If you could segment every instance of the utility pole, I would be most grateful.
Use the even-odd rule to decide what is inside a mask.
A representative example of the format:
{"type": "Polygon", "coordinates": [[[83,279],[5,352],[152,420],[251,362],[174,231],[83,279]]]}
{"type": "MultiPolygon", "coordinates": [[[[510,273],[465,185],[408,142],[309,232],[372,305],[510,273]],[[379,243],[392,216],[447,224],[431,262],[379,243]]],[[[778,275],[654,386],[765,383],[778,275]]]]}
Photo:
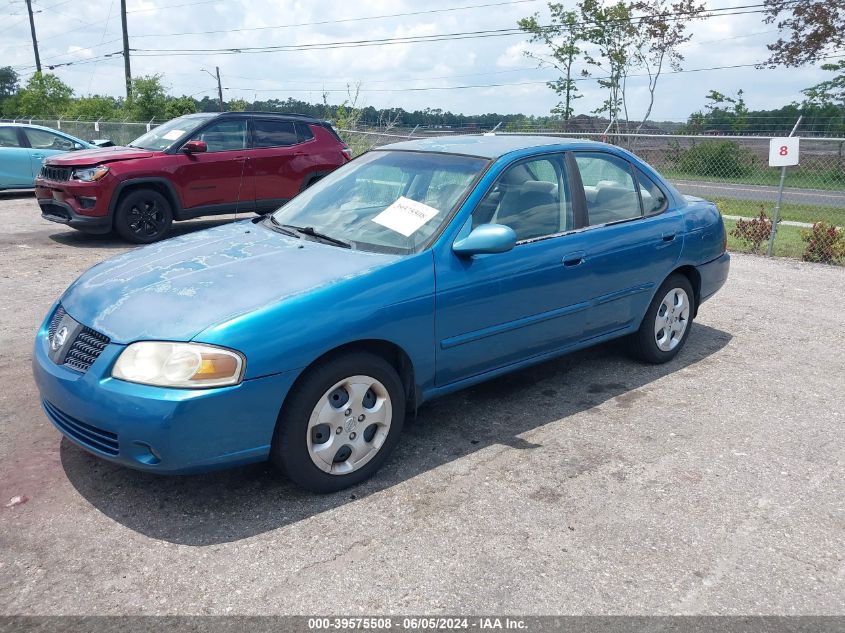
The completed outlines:
{"type": "Polygon", "coordinates": [[[125,71],[126,94],[127,102],[131,97],[131,73],[129,51],[129,46],[127,22],[126,0],[121,0],[121,16],[122,30],[123,52],[125,71]]]}
{"type": "Polygon", "coordinates": [[[41,74],[41,65],[39,53],[33,14],[31,3],[31,0],[26,0],[29,17],[34,54],[36,64],[37,72],[41,74]]]}
{"type": "Polygon", "coordinates": [[[224,103],[222,90],[222,86],[220,76],[219,66],[216,66],[216,75],[218,87],[219,105],[220,111],[223,112],[224,110],[224,103]]]}

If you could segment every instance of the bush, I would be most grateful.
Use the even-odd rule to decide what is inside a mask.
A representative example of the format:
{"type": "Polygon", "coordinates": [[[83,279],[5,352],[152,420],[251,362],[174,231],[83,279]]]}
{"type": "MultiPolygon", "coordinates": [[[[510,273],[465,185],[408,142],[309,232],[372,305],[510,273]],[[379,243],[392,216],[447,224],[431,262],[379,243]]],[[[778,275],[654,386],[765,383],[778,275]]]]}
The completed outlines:
{"type": "Polygon", "coordinates": [[[751,173],[755,158],[752,152],[731,141],[706,141],[681,153],[678,166],[681,171],[694,175],[724,177],[746,176],[751,173]]]}
{"type": "Polygon", "coordinates": [[[760,213],[757,217],[747,220],[741,219],[737,220],[735,227],[730,234],[741,242],[745,249],[758,255],[764,242],[768,241],[772,228],[772,221],[766,216],[764,208],[761,206],[760,213]]]}
{"type": "Polygon", "coordinates": [[[802,258],[804,261],[833,264],[845,258],[845,231],[824,221],[813,223],[812,229],[802,231],[801,236],[806,245],[802,258]]]}

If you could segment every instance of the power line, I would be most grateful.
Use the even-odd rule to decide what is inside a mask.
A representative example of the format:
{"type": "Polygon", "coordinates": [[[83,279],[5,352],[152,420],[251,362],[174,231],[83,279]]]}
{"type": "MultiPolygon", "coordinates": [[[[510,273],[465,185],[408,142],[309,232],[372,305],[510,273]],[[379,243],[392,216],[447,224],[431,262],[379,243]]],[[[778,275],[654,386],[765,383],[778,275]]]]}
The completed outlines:
{"type": "MultiPolygon", "coordinates": [[[[526,32],[519,28],[506,28],[452,33],[388,38],[379,38],[367,40],[353,40],[287,45],[232,47],[211,49],[175,48],[131,48],[132,52],[140,53],[144,56],[157,56],[152,53],[172,55],[225,54],[245,54],[323,50],[431,42],[511,36],[518,35],[524,36],[526,32]]],[[[703,17],[709,18],[758,13],[762,13],[766,10],[759,8],[751,11],[737,11],[715,14],[711,12],[703,17]]],[[[688,16],[691,12],[678,12],[673,14],[665,14],[663,19],[679,19],[684,16],[688,16]]],[[[636,23],[646,20],[648,16],[637,16],[623,21],[636,23]]],[[[760,4],[724,8],[719,10],[740,9],[765,6],[760,4]]],[[[582,25],[588,25],[585,21],[582,25]]]]}
{"type": "MultiPolygon", "coordinates": [[[[546,85],[549,81],[530,81],[526,82],[500,83],[442,86],[432,86],[397,88],[373,89],[361,88],[360,92],[418,92],[444,90],[458,90],[503,87],[512,87],[532,85],[546,85]]],[[[664,75],[673,75],[721,70],[757,67],[761,62],[730,65],[690,69],[684,69],[676,71],[666,71],[664,75]]],[[[230,90],[261,92],[313,92],[313,89],[261,89],[241,87],[229,87],[230,90]]],[[[606,79],[610,77],[578,77],[572,81],[595,81],[599,79],[606,79]]],[[[648,77],[648,74],[630,74],[627,78],[648,77]]],[[[843,58],[845,55],[831,55],[820,59],[843,58]]],[[[347,89],[325,89],[326,92],[343,92],[347,89]]]]}

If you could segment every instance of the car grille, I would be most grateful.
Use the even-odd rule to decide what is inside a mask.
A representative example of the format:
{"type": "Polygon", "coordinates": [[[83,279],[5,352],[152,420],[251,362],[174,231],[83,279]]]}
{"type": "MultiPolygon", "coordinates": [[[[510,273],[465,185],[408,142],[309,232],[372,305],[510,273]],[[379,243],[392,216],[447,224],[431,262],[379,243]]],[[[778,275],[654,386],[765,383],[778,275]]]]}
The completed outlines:
{"type": "Polygon", "coordinates": [[[70,179],[72,172],[72,168],[60,167],[56,167],[47,165],[43,165],[40,173],[40,177],[48,180],[64,182],[70,179]]]}
{"type": "MultiPolygon", "coordinates": [[[[71,343],[63,364],[76,370],[85,373],[104,350],[110,341],[108,337],[84,325],[71,343]]],[[[48,341],[51,343],[62,320],[67,314],[63,307],[59,306],[50,322],[48,329],[48,341]]]]}
{"type": "Polygon", "coordinates": [[[50,419],[64,434],[88,448],[110,456],[117,456],[119,452],[119,442],[116,434],[83,422],[64,413],[47,401],[42,399],[42,406],[50,419]]]}

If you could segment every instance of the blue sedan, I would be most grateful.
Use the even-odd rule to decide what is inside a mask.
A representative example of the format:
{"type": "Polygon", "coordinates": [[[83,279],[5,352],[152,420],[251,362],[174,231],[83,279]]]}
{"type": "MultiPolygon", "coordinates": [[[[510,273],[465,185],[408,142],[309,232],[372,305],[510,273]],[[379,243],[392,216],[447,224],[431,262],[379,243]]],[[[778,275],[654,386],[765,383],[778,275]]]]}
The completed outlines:
{"type": "Polygon", "coordinates": [[[112,258],[83,273],[47,314],[34,343],[34,373],[46,415],[68,439],[100,457],[132,467],[162,473],[192,472],[271,459],[296,483],[316,492],[336,491],[364,480],[380,467],[399,440],[405,415],[427,400],[571,351],[625,336],[638,357],[649,363],[667,363],[683,349],[699,306],[725,283],[729,267],[724,225],[716,206],[704,200],[681,195],[649,166],[622,149],[599,143],[519,136],[471,136],[402,142],[365,154],[320,181],[273,214],[175,238],[112,258]]]}
{"type": "Polygon", "coordinates": [[[51,155],[83,149],[93,149],[98,146],[50,128],[26,124],[0,123],[0,189],[33,188],[35,179],[40,171],[44,160],[51,155]]]}

